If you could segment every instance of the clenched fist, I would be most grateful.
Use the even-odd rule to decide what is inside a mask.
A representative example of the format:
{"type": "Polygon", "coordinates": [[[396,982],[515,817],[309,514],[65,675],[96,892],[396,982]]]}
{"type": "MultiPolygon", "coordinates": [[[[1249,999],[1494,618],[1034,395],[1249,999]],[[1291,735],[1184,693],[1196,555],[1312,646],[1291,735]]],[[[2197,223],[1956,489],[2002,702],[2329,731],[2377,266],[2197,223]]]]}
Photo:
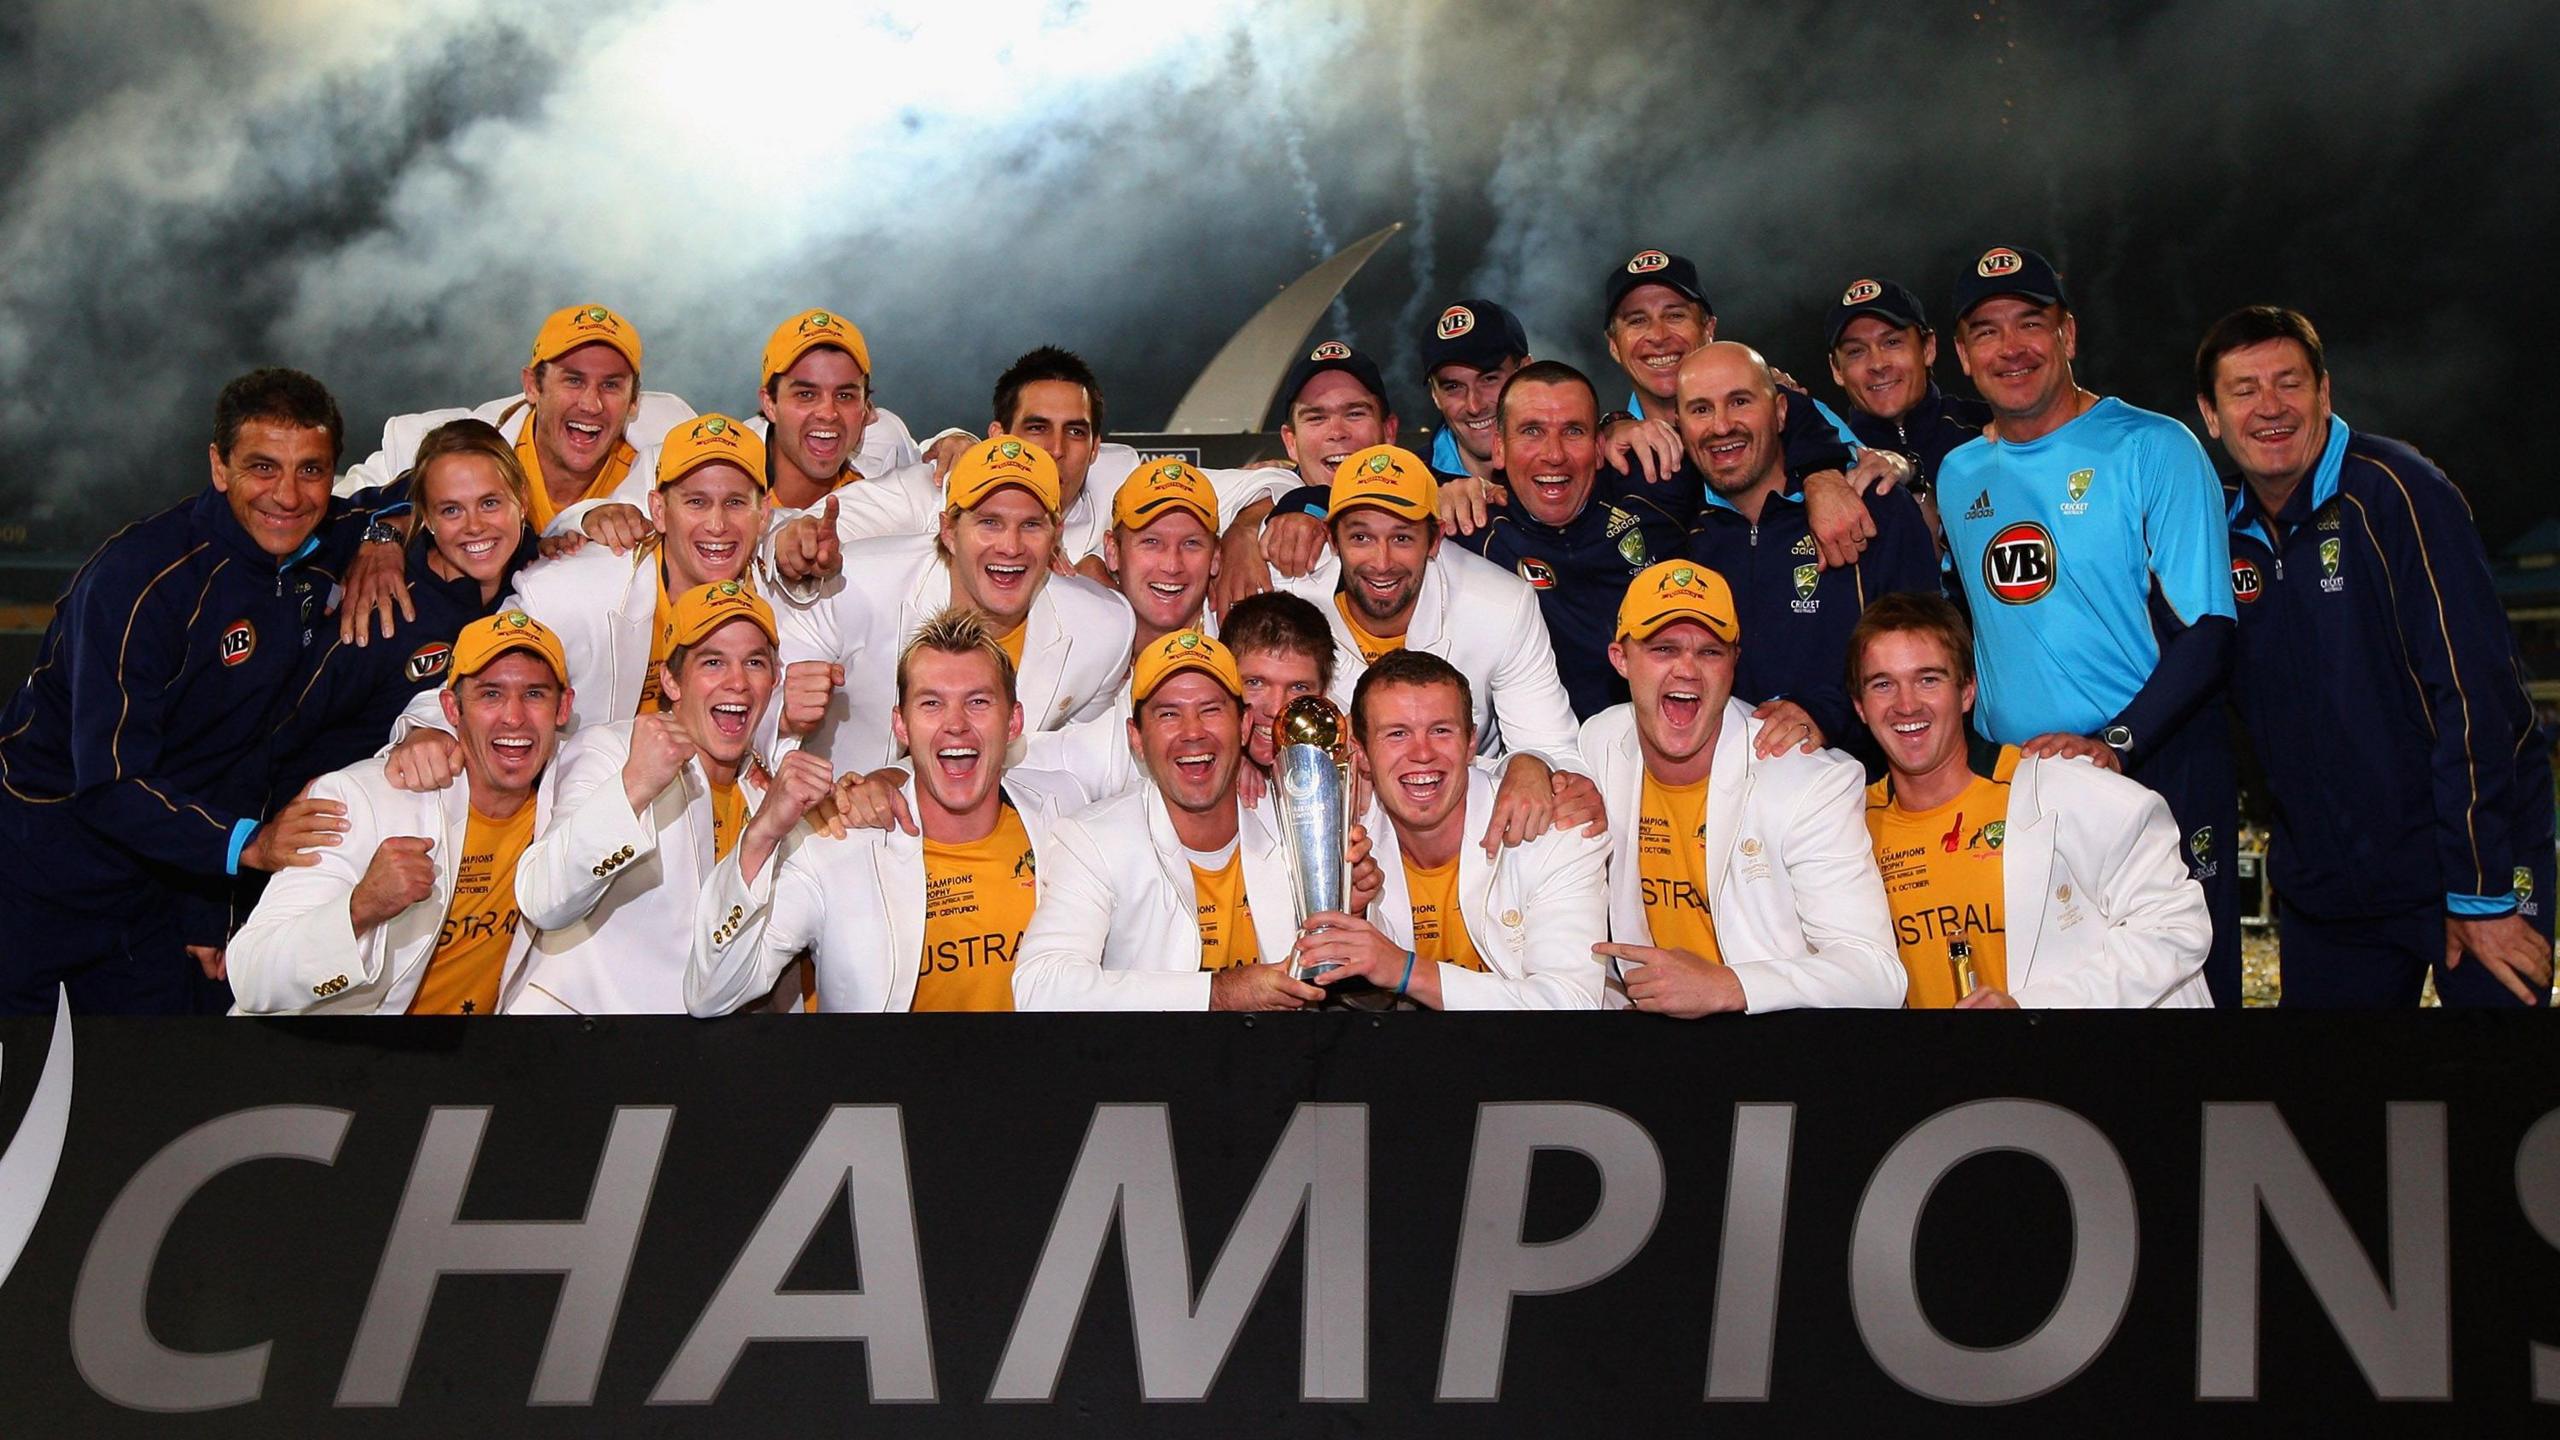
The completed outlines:
{"type": "Polygon", "coordinates": [[[354,890],[350,902],[352,925],[359,935],[392,919],[410,906],[434,894],[437,870],[431,854],[432,839],[410,836],[397,836],[383,839],[354,890]]]}
{"type": "Polygon", "coordinates": [[[672,717],[663,713],[648,713],[633,722],[631,751],[622,772],[625,793],[635,814],[645,811],[698,751],[696,743],[672,717]]]}
{"type": "Polygon", "coordinates": [[[813,732],[822,719],[833,694],[844,684],[845,677],[842,665],[824,661],[797,661],[785,667],[779,732],[785,736],[805,736],[813,732]]]}

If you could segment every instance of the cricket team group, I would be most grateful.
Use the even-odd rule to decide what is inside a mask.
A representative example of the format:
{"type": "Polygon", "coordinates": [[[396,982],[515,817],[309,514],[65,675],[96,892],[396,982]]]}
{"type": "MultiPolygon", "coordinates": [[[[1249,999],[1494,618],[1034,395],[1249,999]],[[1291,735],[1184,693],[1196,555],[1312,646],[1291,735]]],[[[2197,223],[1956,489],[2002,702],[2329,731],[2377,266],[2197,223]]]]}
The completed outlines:
{"type": "Polygon", "coordinates": [[[1314,344],[1280,384],[1282,456],[1231,470],[1112,442],[1101,378],[1074,352],[1036,347],[996,377],[983,421],[923,438],[877,401],[875,355],[835,309],[783,319],[724,415],[645,388],[642,336],[619,311],[583,303],[544,318],[504,399],[393,417],[371,455],[349,465],[339,406],[311,375],[260,368],[220,391],[204,488],[110,537],[68,585],[28,678],[0,715],[0,1006],[10,1013],[732,1014],[740,1011],[1630,1009],[1681,1018],[1808,1007],[2237,1006],[2237,744],[2263,775],[2286,1006],[2550,1003],[2554,840],[2549,745],[2463,495],[2417,450],[2340,419],[2312,321],[2267,305],[2216,320],[2195,352],[2196,411],[2237,479],[2230,489],[2187,424],[2079,385],[2080,327],[2061,273],[2034,250],[1997,245],[1963,266],[1937,310],[1900,282],[1858,277],[1836,296],[1823,336],[1829,403],[1719,327],[1694,263],[1652,248],[1611,267],[1590,300],[1605,378],[1538,354],[1502,304],[1458,299],[1418,338],[1432,443],[1405,449],[1387,375],[1343,341],[1314,344]],[[1313,695],[1340,708],[1348,897],[1307,912],[1276,769],[1313,695]]]}

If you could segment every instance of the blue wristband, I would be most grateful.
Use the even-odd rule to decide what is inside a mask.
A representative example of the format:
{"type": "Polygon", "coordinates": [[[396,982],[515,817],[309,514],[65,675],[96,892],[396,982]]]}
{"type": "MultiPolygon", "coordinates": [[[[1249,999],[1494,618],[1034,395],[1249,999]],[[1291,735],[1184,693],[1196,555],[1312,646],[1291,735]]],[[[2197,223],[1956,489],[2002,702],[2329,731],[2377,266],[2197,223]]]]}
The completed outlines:
{"type": "Polygon", "coordinates": [[[242,853],[258,826],[258,822],[244,817],[236,822],[228,843],[225,864],[225,874],[235,876],[239,874],[242,853]]]}
{"type": "Polygon", "coordinates": [[[1406,953],[1406,964],[1401,978],[1395,989],[1395,993],[1400,996],[1407,994],[1407,989],[1416,961],[1416,953],[1409,949],[1406,953]]]}

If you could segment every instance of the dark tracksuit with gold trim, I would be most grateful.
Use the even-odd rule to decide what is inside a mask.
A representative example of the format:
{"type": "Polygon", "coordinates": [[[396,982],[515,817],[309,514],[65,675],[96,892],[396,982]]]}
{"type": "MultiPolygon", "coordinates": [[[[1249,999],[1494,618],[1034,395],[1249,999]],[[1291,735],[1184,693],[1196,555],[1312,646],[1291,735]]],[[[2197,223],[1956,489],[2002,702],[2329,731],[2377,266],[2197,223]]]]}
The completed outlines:
{"type": "Polygon", "coordinates": [[[280,563],[238,525],[224,496],[209,486],[191,499],[127,527],[106,542],[73,579],[41,644],[33,672],[0,716],[0,1013],[49,1013],[58,981],[68,987],[73,1008],[93,1012],[189,1012],[227,1007],[229,987],[206,980],[183,946],[223,943],[230,882],[265,800],[264,752],[273,715],[323,615],[331,577],[314,563],[317,544],[280,563]]]}
{"type": "Polygon", "coordinates": [[[2466,500],[2433,464],[2401,442],[2356,432],[2334,417],[2321,459],[2276,514],[2267,514],[2245,487],[2229,508],[2239,650],[2232,692],[2268,781],[2274,817],[2270,870],[2279,903],[2284,1005],[2413,1006],[2430,968],[2446,1003],[2518,1004],[2476,959],[2442,969],[2445,917],[2522,914],[2547,939],[2552,931],[2554,828],[2549,741],[2536,722],[2521,663],[2466,500]]]}

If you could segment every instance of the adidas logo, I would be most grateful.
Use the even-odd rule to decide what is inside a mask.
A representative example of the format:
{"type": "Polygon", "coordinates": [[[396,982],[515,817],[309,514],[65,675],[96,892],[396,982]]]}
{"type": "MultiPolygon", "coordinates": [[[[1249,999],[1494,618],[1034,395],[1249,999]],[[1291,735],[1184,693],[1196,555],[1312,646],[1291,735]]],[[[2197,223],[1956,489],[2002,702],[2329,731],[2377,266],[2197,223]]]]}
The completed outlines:
{"type": "Polygon", "coordinates": [[[1965,517],[1968,521],[1992,519],[1993,509],[1987,489],[1977,496],[1965,513],[1965,517]]]}

